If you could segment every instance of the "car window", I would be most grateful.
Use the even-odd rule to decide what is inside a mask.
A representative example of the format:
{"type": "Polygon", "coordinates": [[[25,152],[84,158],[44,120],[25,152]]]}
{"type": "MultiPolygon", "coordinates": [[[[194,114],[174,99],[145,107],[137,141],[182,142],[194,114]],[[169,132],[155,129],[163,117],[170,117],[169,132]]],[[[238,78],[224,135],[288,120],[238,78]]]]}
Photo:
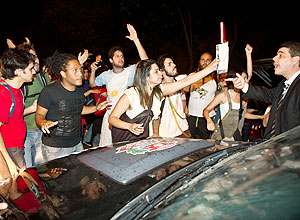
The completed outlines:
{"type": "Polygon", "coordinates": [[[204,219],[294,219],[300,216],[300,160],[299,127],[288,134],[283,134],[272,140],[250,148],[244,152],[239,152],[223,160],[197,177],[189,183],[189,187],[184,186],[187,190],[180,189],[158,206],[144,218],[159,219],[198,219],[201,217],[204,219]]]}

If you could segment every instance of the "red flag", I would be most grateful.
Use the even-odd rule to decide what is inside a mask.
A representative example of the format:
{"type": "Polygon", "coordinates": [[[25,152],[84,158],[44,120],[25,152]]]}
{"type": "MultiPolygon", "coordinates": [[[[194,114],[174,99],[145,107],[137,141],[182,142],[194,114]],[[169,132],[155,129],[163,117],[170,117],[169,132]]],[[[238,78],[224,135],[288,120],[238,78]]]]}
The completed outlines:
{"type": "Polygon", "coordinates": [[[220,22],[220,42],[222,43],[226,42],[226,36],[225,27],[223,22],[220,22]]]}

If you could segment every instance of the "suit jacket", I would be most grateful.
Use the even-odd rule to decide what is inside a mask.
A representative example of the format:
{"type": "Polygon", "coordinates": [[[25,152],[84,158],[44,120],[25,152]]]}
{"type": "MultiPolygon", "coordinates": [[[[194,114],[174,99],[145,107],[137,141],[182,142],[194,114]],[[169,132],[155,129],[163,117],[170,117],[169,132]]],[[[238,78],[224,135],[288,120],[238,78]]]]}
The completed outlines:
{"type": "Polygon", "coordinates": [[[256,99],[267,103],[271,103],[272,105],[270,112],[269,119],[267,126],[265,131],[264,138],[269,139],[270,137],[272,124],[275,119],[275,136],[278,135],[299,125],[300,125],[300,75],[298,75],[289,88],[283,100],[281,105],[276,113],[277,105],[278,107],[278,102],[283,91],[284,83],[285,80],[283,80],[279,83],[277,87],[270,89],[263,87],[256,86],[250,85],[247,93],[245,93],[245,97],[252,99],[256,99]],[[275,118],[275,112],[277,117],[275,118]]]}

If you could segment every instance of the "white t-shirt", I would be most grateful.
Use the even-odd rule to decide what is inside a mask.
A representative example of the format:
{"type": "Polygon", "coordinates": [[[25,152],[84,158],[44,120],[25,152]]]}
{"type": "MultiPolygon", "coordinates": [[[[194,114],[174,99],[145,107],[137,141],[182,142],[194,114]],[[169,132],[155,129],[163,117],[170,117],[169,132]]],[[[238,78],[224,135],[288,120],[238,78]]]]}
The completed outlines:
{"type": "Polygon", "coordinates": [[[182,118],[186,118],[183,108],[182,100],[186,99],[185,98],[181,93],[182,92],[178,92],[172,95],[171,95],[165,99],[165,101],[160,124],[159,131],[159,135],[162,137],[175,137],[181,135],[182,133],[180,130],[185,131],[189,128],[188,123],[186,119],[182,119],[177,115],[175,111],[174,110],[174,114],[173,113],[169,100],[169,98],[177,112],[182,118]],[[175,115],[176,119],[181,129],[181,130],[179,128],[175,120],[174,115],[175,113],[175,115]]]}
{"type": "Polygon", "coordinates": [[[112,101],[112,107],[106,113],[110,114],[118,100],[124,93],[127,88],[132,85],[135,73],[135,64],[123,69],[125,70],[119,73],[114,73],[113,70],[109,70],[102,73],[97,77],[96,76],[95,83],[98,87],[99,86],[105,85],[107,90],[108,100],[112,101]]]}
{"type": "MultiPolygon", "coordinates": [[[[127,116],[132,119],[133,118],[135,117],[145,110],[145,108],[140,105],[140,99],[138,91],[134,88],[136,87],[131,87],[125,91],[125,93],[127,96],[129,100],[131,108],[130,109],[126,111],[127,116]]],[[[153,120],[158,119],[160,114],[160,110],[161,102],[159,98],[154,95],[153,100],[152,107],[151,109],[154,115],[152,119],[153,120]]],[[[151,136],[153,135],[153,131],[152,124],[150,121],[149,128],[149,136],[151,136]]]]}
{"type": "MultiPolygon", "coordinates": [[[[215,80],[211,80],[206,83],[200,87],[192,91],[191,90],[190,97],[188,107],[190,115],[198,117],[203,117],[203,111],[213,99],[214,99],[217,88],[217,84],[216,84],[215,80]]],[[[215,116],[215,111],[211,111],[209,115],[211,117],[215,116]]]]}

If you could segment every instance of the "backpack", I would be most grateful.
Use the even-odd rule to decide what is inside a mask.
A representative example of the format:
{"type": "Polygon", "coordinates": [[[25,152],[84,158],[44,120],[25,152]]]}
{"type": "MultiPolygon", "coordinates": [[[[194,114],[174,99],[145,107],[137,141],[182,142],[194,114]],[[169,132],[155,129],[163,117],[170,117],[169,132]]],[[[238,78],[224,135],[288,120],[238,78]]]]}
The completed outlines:
{"type": "Polygon", "coordinates": [[[12,116],[15,109],[16,104],[14,96],[11,89],[10,88],[8,84],[4,81],[0,81],[0,85],[4,86],[4,87],[10,91],[12,99],[12,103],[10,109],[9,118],[12,116]]]}

